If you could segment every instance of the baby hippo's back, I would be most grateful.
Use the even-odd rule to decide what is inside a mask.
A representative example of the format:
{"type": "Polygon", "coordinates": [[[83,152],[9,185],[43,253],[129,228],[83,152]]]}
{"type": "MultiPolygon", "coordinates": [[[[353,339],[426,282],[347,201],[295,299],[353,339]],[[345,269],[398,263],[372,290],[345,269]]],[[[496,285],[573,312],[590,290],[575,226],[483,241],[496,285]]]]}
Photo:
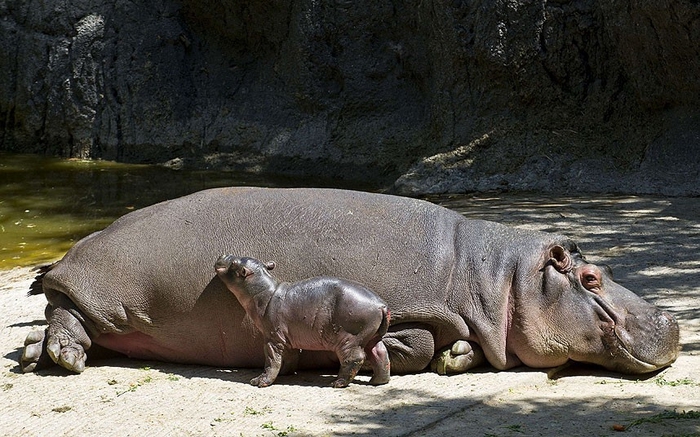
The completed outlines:
{"type": "Polygon", "coordinates": [[[291,347],[309,350],[322,350],[335,349],[347,343],[364,344],[368,342],[375,336],[382,337],[386,332],[389,323],[382,323],[388,312],[387,304],[371,290],[356,282],[332,277],[320,276],[293,283],[280,283],[269,304],[267,314],[274,320],[269,320],[280,329],[291,347]]]}

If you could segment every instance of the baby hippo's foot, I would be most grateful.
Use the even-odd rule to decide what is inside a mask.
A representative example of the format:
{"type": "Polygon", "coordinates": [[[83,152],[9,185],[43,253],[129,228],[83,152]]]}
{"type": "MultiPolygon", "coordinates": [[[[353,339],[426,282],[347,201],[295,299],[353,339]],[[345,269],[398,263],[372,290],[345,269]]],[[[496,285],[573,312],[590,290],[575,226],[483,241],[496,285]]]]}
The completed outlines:
{"type": "Polygon", "coordinates": [[[263,374],[250,380],[250,384],[261,388],[271,386],[274,381],[267,377],[267,376],[264,372],[263,374]]]}
{"type": "Polygon", "coordinates": [[[385,373],[380,375],[374,374],[370,380],[369,383],[372,385],[381,385],[389,383],[390,377],[387,371],[386,375],[385,373]]]}
{"type": "Polygon", "coordinates": [[[332,383],[332,387],[335,388],[344,388],[348,386],[351,381],[348,380],[344,378],[338,378],[332,383]]]}
{"type": "Polygon", "coordinates": [[[382,340],[380,340],[371,348],[367,352],[367,360],[371,365],[373,375],[369,382],[372,385],[380,385],[387,384],[390,379],[390,364],[388,352],[382,340]]]}
{"type": "Polygon", "coordinates": [[[362,359],[357,359],[355,360],[345,360],[338,373],[338,377],[332,384],[333,388],[343,388],[347,387],[354,378],[358,372],[361,368],[364,360],[362,359]]]}
{"type": "Polygon", "coordinates": [[[441,375],[463,373],[472,368],[479,366],[485,362],[485,357],[481,348],[477,345],[468,341],[463,340],[459,340],[454,342],[451,346],[438,353],[431,362],[431,370],[441,375]]]}

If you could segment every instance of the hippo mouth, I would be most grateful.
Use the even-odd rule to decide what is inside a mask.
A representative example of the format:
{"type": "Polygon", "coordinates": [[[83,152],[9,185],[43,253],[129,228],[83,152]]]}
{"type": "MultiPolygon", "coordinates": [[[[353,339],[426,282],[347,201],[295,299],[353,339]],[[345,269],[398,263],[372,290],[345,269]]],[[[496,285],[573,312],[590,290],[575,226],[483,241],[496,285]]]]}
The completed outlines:
{"type": "Polygon", "coordinates": [[[224,273],[231,267],[232,261],[235,257],[232,255],[221,255],[217,260],[215,266],[215,271],[219,272],[224,273]]]}
{"type": "Polygon", "coordinates": [[[602,297],[594,293],[594,299],[597,304],[596,311],[602,323],[601,328],[603,332],[602,342],[612,361],[606,360],[605,367],[615,370],[631,373],[645,373],[657,370],[670,364],[678,357],[678,351],[664,348],[669,329],[675,329],[677,338],[677,325],[671,316],[666,312],[658,311],[652,316],[648,316],[641,319],[630,313],[622,313],[618,311],[602,297]]]}

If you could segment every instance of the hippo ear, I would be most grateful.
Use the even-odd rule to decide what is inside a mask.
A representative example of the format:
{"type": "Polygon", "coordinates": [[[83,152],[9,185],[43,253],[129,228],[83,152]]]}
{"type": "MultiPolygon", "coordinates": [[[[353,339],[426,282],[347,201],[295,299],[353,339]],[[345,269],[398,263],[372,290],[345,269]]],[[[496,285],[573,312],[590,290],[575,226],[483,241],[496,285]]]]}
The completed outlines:
{"type": "Polygon", "coordinates": [[[573,267],[573,263],[571,255],[568,250],[563,247],[559,245],[555,245],[550,249],[549,258],[549,264],[553,265],[558,272],[563,273],[567,273],[571,271],[573,267]]]}
{"type": "Polygon", "coordinates": [[[273,270],[274,269],[276,265],[274,261],[270,261],[266,263],[265,264],[265,268],[269,271],[273,270]]]}

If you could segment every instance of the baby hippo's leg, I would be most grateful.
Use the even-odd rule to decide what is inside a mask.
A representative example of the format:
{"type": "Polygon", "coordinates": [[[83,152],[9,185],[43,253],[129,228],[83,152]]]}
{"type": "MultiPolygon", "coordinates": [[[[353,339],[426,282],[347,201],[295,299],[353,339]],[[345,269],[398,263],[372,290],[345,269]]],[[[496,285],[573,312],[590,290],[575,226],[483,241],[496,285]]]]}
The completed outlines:
{"type": "Polygon", "coordinates": [[[373,372],[373,376],[370,380],[370,384],[375,385],[380,385],[388,383],[390,379],[390,364],[388,352],[385,345],[380,339],[376,339],[367,344],[365,347],[366,358],[371,366],[373,372]]]}
{"type": "Polygon", "coordinates": [[[261,387],[266,387],[271,385],[277,377],[282,366],[282,358],[284,350],[284,345],[280,343],[276,343],[272,341],[267,341],[264,348],[265,358],[265,367],[263,372],[260,376],[253,378],[250,382],[251,385],[261,387]]]}
{"type": "Polygon", "coordinates": [[[362,366],[365,358],[365,353],[362,347],[357,345],[353,347],[348,347],[343,350],[337,352],[338,358],[341,364],[337,379],[333,382],[332,386],[335,388],[342,388],[347,387],[354,378],[362,366]]]}

